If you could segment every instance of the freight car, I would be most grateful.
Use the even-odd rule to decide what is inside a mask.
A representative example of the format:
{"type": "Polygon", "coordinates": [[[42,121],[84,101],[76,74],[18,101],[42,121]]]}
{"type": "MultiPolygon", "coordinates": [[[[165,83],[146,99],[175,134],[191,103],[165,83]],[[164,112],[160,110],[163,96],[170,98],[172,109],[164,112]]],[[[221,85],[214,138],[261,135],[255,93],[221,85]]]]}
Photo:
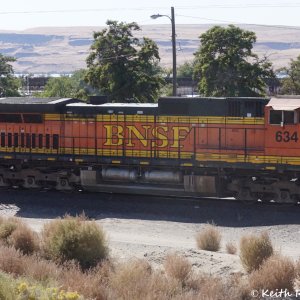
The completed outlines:
{"type": "Polygon", "coordinates": [[[58,190],[70,190],[79,188],[91,191],[120,192],[159,195],[231,196],[245,201],[274,200],[278,202],[295,203],[300,200],[300,143],[299,139],[300,119],[300,99],[260,98],[192,98],[167,97],[160,98],[157,104],[113,103],[93,104],[70,98],[0,98],[0,187],[21,186],[25,188],[54,188],[58,190]]]}

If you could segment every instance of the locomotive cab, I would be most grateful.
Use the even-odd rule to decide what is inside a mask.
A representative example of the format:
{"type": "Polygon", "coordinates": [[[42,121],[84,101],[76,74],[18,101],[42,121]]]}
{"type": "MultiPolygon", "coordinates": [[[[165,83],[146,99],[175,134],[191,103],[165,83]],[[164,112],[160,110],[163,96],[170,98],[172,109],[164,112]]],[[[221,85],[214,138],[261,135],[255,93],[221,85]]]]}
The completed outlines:
{"type": "Polygon", "coordinates": [[[272,98],[266,107],[265,122],[266,129],[265,148],[266,155],[276,155],[280,161],[278,163],[286,164],[285,157],[290,156],[297,157],[299,154],[300,143],[299,138],[300,124],[299,120],[300,114],[300,98],[272,98]]]}

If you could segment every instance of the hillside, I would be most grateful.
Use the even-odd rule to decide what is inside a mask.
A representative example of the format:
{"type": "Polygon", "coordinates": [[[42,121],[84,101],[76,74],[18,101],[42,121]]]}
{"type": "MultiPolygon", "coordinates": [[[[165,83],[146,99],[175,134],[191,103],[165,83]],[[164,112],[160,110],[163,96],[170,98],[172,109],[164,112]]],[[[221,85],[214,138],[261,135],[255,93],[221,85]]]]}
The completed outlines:
{"type": "MultiPolygon", "coordinates": [[[[0,30],[0,53],[16,57],[17,61],[14,66],[16,72],[29,73],[68,73],[80,68],[85,68],[85,60],[88,54],[90,46],[93,40],[92,36],[93,32],[101,29],[101,27],[71,27],[67,28],[51,27],[46,28],[35,28],[17,32],[13,32],[0,30]]],[[[291,58],[296,58],[300,53],[300,27],[294,29],[290,28],[253,26],[240,26],[249,30],[255,31],[257,35],[257,41],[254,51],[261,56],[266,54],[277,68],[287,65],[291,58]]],[[[192,59],[194,53],[199,46],[198,36],[213,25],[180,25],[176,25],[177,43],[177,60],[179,65],[188,60],[192,59]]],[[[139,37],[146,36],[155,40],[158,44],[160,48],[161,62],[163,66],[171,67],[172,55],[170,36],[171,34],[169,25],[147,25],[142,27],[142,29],[138,34],[139,37]]]]}

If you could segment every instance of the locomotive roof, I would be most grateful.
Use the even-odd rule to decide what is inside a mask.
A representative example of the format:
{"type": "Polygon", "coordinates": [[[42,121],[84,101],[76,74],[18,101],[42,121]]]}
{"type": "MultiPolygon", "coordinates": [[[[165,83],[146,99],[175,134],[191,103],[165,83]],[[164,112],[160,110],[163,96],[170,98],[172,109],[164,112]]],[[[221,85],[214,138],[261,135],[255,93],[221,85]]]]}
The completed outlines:
{"type": "MultiPolygon", "coordinates": [[[[263,108],[270,100],[266,98],[252,97],[196,97],[192,98],[188,97],[161,97],[157,103],[112,103],[92,104],[86,103],[78,99],[72,98],[39,98],[17,97],[11,98],[0,98],[0,112],[5,113],[68,113],[81,115],[110,114],[123,114],[134,115],[138,114],[151,115],[169,115],[174,116],[178,115],[195,116],[217,116],[262,117],[264,113],[263,108]]],[[[284,109],[288,109],[286,104],[283,104],[283,99],[280,99],[280,105],[284,105],[284,109]]],[[[297,99],[297,108],[300,108],[300,99],[297,99]]],[[[295,102],[291,99],[289,99],[291,104],[295,102]]]]}
{"type": "Polygon", "coordinates": [[[245,117],[249,116],[256,117],[263,117],[263,107],[268,103],[269,99],[260,97],[193,97],[189,98],[183,97],[161,97],[158,101],[158,110],[160,115],[174,115],[203,116],[230,116],[245,117]]]}
{"type": "Polygon", "coordinates": [[[43,104],[55,104],[59,102],[64,102],[65,100],[72,99],[70,98],[61,98],[57,97],[43,98],[23,97],[10,97],[6,98],[0,98],[0,104],[43,104]]]}
{"type": "Polygon", "coordinates": [[[110,103],[98,104],[76,103],[71,103],[66,106],[67,113],[81,114],[85,113],[86,114],[93,114],[97,113],[104,114],[127,114],[131,115],[140,114],[153,115],[157,114],[158,103],[110,103]]]}
{"type": "Polygon", "coordinates": [[[143,107],[158,107],[158,104],[156,103],[108,103],[100,104],[94,105],[96,104],[81,103],[81,102],[79,103],[72,103],[67,105],[68,107],[73,106],[88,107],[86,106],[99,107],[132,107],[136,108],[143,107]]]}
{"type": "Polygon", "coordinates": [[[77,102],[81,100],[70,98],[61,98],[57,97],[45,98],[18,97],[17,97],[10,97],[6,98],[0,98],[0,112],[8,113],[13,112],[17,113],[17,112],[21,113],[25,112],[48,113],[52,113],[61,111],[61,109],[65,107],[66,104],[71,103],[75,101],[77,102]]]}
{"type": "Polygon", "coordinates": [[[292,111],[300,108],[300,98],[291,98],[287,97],[281,98],[281,97],[279,98],[271,98],[271,99],[267,105],[268,107],[272,107],[272,109],[277,110],[279,110],[292,111]]]}

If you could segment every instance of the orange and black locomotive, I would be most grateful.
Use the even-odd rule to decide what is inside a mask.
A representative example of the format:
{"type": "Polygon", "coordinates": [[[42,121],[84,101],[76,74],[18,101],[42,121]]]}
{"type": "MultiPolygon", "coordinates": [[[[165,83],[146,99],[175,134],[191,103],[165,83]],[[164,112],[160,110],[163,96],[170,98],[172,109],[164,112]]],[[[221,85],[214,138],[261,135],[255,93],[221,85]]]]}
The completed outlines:
{"type": "Polygon", "coordinates": [[[22,186],[26,188],[54,188],[60,190],[70,190],[76,188],[82,188],[93,191],[99,191],[177,195],[222,196],[232,196],[238,199],[253,201],[258,199],[282,202],[298,202],[300,198],[300,114],[300,99],[280,98],[200,98],[164,97],[155,104],[115,103],[94,102],[85,103],[77,99],[67,98],[0,98],[0,186],[22,186]]]}

